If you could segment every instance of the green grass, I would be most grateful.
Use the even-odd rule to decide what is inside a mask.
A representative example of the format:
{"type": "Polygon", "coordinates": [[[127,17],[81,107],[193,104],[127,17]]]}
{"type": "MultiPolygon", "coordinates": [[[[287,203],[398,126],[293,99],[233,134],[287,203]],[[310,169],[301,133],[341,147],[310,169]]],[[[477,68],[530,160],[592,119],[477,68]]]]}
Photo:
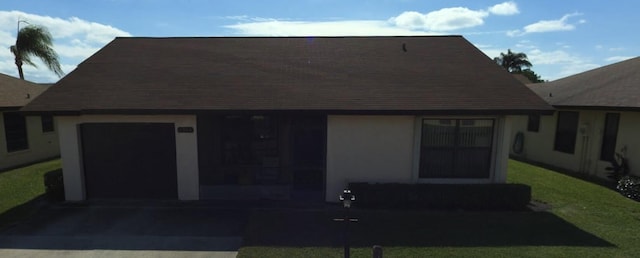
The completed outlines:
{"type": "Polygon", "coordinates": [[[0,172],[0,228],[25,217],[29,216],[34,210],[35,203],[44,194],[45,190],[43,176],[47,172],[60,169],[61,165],[60,160],[52,160],[24,167],[2,172],[0,172]]]}
{"type": "MultiPolygon", "coordinates": [[[[354,216],[359,218],[361,222],[351,225],[352,239],[352,257],[371,257],[371,246],[378,243],[384,247],[384,257],[589,257],[637,257],[640,253],[640,203],[630,200],[607,188],[548,170],[515,161],[509,161],[509,182],[532,185],[533,199],[549,204],[552,208],[546,212],[476,212],[454,211],[388,211],[354,210],[354,216]]],[[[246,229],[245,244],[240,250],[238,257],[343,257],[339,233],[342,227],[330,219],[341,215],[339,210],[299,211],[260,211],[253,214],[246,229]]]]}

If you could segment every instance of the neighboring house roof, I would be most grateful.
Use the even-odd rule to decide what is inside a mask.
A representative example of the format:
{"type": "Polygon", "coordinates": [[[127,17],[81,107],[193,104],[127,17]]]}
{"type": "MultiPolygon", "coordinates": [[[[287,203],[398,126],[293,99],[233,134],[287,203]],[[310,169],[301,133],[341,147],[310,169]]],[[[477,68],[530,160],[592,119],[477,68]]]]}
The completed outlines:
{"type": "Polygon", "coordinates": [[[48,88],[38,84],[23,80],[7,75],[0,73],[0,109],[14,108],[18,108],[24,106],[48,88]]]}
{"type": "Polygon", "coordinates": [[[182,113],[202,111],[312,111],[350,113],[425,113],[494,114],[499,112],[512,114],[550,112],[551,107],[461,36],[422,36],[418,37],[223,37],[201,38],[117,38],[81,64],[23,110],[28,112],[87,113],[182,113]]]}
{"type": "Polygon", "coordinates": [[[552,105],[558,107],[576,107],[593,108],[616,109],[635,109],[640,108],[640,59],[639,57],[616,63],[550,82],[527,85],[552,105]]]}

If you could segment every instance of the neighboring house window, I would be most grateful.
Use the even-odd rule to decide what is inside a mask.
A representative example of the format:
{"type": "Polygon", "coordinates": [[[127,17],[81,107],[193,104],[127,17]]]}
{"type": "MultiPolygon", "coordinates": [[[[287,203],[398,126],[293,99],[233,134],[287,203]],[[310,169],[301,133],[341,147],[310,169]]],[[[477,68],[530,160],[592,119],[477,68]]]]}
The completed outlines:
{"type": "Polygon", "coordinates": [[[559,111],[558,115],[556,133],[555,137],[554,146],[554,150],[567,153],[573,154],[575,150],[576,139],[578,126],[579,114],[578,112],[566,111],[559,111]]]}
{"type": "Polygon", "coordinates": [[[528,118],[528,131],[533,132],[537,132],[539,131],[540,121],[540,115],[529,115],[528,118]]]}
{"type": "Polygon", "coordinates": [[[616,146],[617,136],[620,114],[616,113],[607,113],[606,115],[602,143],[600,157],[601,160],[606,161],[611,161],[614,157],[615,150],[616,146]]]}
{"type": "Polygon", "coordinates": [[[494,125],[494,119],[422,119],[422,126],[419,178],[490,178],[491,159],[493,143],[494,125]]]}
{"type": "Polygon", "coordinates": [[[45,132],[52,132],[55,130],[54,127],[53,116],[51,115],[42,115],[41,118],[42,131],[45,132]]]}
{"type": "Polygon", "coordinates": [[[25,117],[17,113],[13,112],[8,112],[3,114],[4,125],[5,129],[5,135],[7,152],[11,152],[28,149],[27,129],[26,124],[25,117]]]}

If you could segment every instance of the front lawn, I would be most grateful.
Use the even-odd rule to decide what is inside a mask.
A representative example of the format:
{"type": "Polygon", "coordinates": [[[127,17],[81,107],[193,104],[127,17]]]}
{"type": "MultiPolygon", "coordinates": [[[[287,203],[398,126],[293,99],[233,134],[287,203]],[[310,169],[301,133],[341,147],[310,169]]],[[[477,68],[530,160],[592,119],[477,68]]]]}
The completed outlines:
{"type": "Polygon", "coordinates": [[[43,176],[47,172],[60,169],[62,163],[57,159],[7,171],[0,172],[0,228],[25,217],[32,213],[34,207],[45,191],[43,176]]]}
{"type": "MultiPolygon", "coordinates": [[[[388,211],[354,210],[353,215],[361,221],[351,225],[352,257],[371,257],[371,246],[378,244],[383,246],[385,257],[612,257],[637,257],[640,252],[640,203],[627,199],[612,190],[551,171],[515,161],[509,161],[509,182],[532,185],[533,199],[548,204],[553,208],[546,212],[476,212],[454,211],[388,211]]],[[[320,211],[255,211],[246,229],[245,242],[237,257],[342,257],[342,248],[339,234],[343,226],[330,220],[341,215],[340,209],[320,211]]]]}

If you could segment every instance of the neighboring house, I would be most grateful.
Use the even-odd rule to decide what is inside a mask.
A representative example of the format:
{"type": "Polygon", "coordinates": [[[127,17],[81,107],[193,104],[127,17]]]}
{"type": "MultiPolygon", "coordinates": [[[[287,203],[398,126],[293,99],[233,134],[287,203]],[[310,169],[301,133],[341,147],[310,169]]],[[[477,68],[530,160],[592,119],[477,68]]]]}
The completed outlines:
{"type": "Polygon", "coordinates": [[[635,58],[547,83],[531,84],[530,88],[556,108],[557,112],[552,116],[540,116],[520,117],[515,119],[511,138],[516,139],[515,134],[522,133],[523,145],[514,142],[511,152],[514,156],[577,172],[603,177],[607,176],[606,167],[611,166],[610,161],[616,152],[623,153],[628,158],[632,174],[640,175],[640,58],[635,58]]]}
{"type": "Polygon", "coordinates": [[[161,198],[187,200],[210,199],[288,199],[335,201],[348,182],[455,183],[505,183],[511,116],[552,113],[551,107],[461,36],[432,37],[361,37],[203,38],[117,38],[87,60],[23,109],[26,113],[55,115],[59,125],[66,196],[67,200],[123,198],[161,198]]]}
{"type": "Polygon", "coordinates": [[[36,116],[24,116],[17,111],[37,96],[47,89],[47,86],[37,84],[9,76],[4,74],[0,74],[0,171],[19,166],[59,156],[59,152],[58,137],[52,115],[36,116]]]}

